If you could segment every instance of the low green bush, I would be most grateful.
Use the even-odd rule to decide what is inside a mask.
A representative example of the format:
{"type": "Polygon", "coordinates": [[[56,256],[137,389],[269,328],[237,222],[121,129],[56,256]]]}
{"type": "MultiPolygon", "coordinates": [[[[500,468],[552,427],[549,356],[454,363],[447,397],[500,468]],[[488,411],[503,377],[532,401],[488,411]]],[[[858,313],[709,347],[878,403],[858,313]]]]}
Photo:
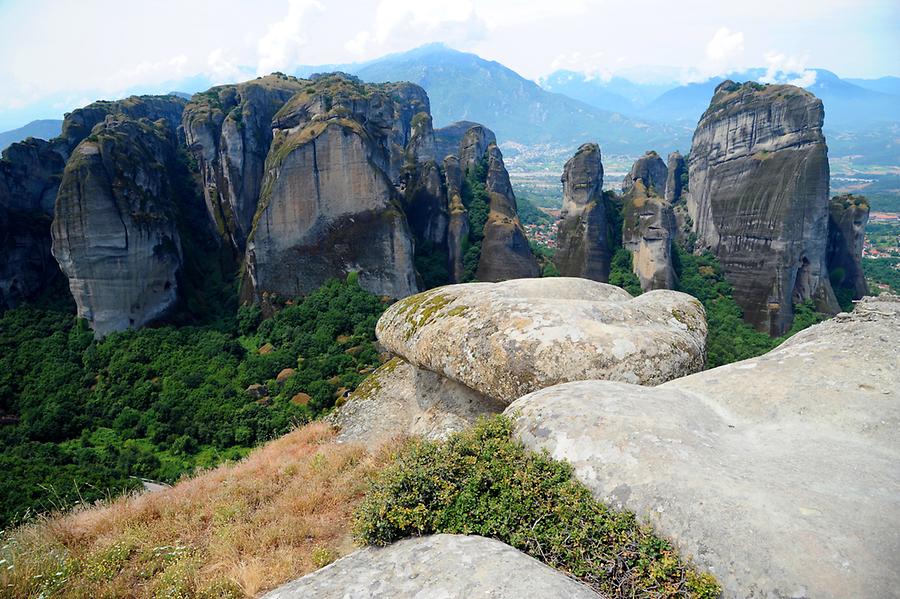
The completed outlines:
{"type": "Polygon", "coordinates": [[[609,597],[717,597],[720,589],[711,575],[696,572],[665,540],[655,536],[649,527],[640,525],[632,513],[613,510],[594,499],[587,488],[573,478],[572,466],[543,454],[529,451],[511,437],[511,422],[500,415],[480,422],[470,431],[454,434],[446,442],[408,441],[399,452],[395,461],[377,476],[355,516],[354,535],[361,544],[386,545],[405,537],[440,533],[473,534],[497,539],[581,580],[609,597]]]}

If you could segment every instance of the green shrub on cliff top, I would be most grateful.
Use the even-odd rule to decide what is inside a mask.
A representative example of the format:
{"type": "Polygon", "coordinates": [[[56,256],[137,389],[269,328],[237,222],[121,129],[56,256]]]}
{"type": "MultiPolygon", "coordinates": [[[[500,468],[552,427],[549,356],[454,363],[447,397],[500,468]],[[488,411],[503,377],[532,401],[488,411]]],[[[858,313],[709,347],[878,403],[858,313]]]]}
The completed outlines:
{"type": "Polygon", "coordinates": [[[573,478],[571,465],[551,459],[546,453],[533,453],[511,438],[511,422],[500,415],[480,422],[470,431],[454,434],[446,442],[407,441],[392,464],[379,474],[357,512],[354,529],[358,542],[382,546],[408,536],[441,533],[474,534],[497,539],[581,580],[609,597],[718,597],[719,589],[711,575],[698,573],[678,556],[670,544],[636,521],[634,514],[613,510],[593,499],[588,489],[573,478]]]}

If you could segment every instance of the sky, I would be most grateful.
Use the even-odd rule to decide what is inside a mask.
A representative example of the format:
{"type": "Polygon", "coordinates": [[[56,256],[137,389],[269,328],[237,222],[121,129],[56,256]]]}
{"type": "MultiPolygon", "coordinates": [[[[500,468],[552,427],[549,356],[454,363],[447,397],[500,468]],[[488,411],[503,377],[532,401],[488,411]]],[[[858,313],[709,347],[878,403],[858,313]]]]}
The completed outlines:
{"type": "Polygon", "coordinates": [[[358,62],[437,41],[502,63],[534,81],[557,69],[571,69],[604,79],[616,75],[647,82],[668,79],[689,82],[750,67],[767,67],[774,78],[778,72],[791,72],[802,85],[810,67],[826,68],[844,77],[900,76],[900,1],[896,0],[693,0],[636,2],[632,0],[271,0],[155,0],[147,3],[100,0],[0,0],[0,132],[39,118],[61,118],[62,113],[100,98],[111,99],[134,93],[161,93],[240,80],[275,71],[291,72],[296,66],[358,62]]]}

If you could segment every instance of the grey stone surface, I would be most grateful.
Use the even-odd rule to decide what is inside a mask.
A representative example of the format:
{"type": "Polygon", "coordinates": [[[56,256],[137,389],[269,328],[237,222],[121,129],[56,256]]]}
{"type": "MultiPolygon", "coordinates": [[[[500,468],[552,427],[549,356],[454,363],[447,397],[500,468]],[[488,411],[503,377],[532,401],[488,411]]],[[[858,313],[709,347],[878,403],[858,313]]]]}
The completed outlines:
{"type": "Polygon", "coordinates": [[[632,253],[632,268],[639,280],[643,291],[674,288],[676,276],[672,258],[673,249],[672,244],[676,234],[676,220],[672,205],[664,198],[646,188],[642,179],[637,179],[623,198],[623,215],[622,238],[624,247],[632,253]]]}
{"type": "Polygon", "coordinates": [[[727,597],[862,598],[896,597],[900,584],[900,297],[883,297],[862,301],[853,312],[802,331],[768,354],[648,388],[609,381],[584,381],[550,387],[518,399],[505,410],[514,419],[516,436],[532,449],[547,449],[553,457],[573,463],[578,478],[588,485],[598,499],[633,511],[719,579],[727,597]]]}
{"type": "Polygon", "coordinates": [[[522,599],[529,597],[544,599],[595,599],[600,596],[589,588],[500,541],[474,536],[442,534],[403,540],[384,548],[368,548],[357,551],[321,569],[266,594],[262,599],[298,599],[303,598],[340,599],[522,599]]]}
{"type": "Polygon", "coordinates": [[[405,299],[391,306],[379,320],[376,330],[379,340],[390,350],[415,365],[447,377],[485,395],[507,403],[531,391],[562,382],[596,378],[655,385],[702,369],[707,329],[703,307],[693,297],[674,291],[655,291],[634,298],[618,287],[584,279],[562,278],[520,279],[495,284],[475,283],[441,287],[405,299]]]}
{"type": "MultiPolygon", "coordinates": [[[[483,230],[481,253],[476,276],[479,281],[499,281],[527,277],[537,277],[540,273],[536,260],[531,251],[529,243],[517,214],[516,201],[502,155],[497,145],[492,143],[486,149],[487,170],[485,189],[489,197],[489,214],[483,230]]],[[[464,165],[465,161],[461,158],[460,162],[464,165]]]]}
{"type": "Polygon", "coordinates": [[[624,178],[622,188],[623,192],[628,193],[636,181],[642,180],[646,189],[656,195],[665,196],[667,186],[668,174],[668,168],[665,161],[653,150],[646,152],[643,156],[634,162],[630,171],[624,178]]]}
{"type": "Polygon", "coordinates": [[[415,435],[434,440],[446,438],[450,433],[464,430],[476,422],[479,417],[501,413],[507,404],[486,397],[460,384],[432,372],[418,368],[396,356],[383,365],[365,380],[348,399],[346,403],[329,415],[329,420],[340,428],[339,440],[376,444],[400,435],[415,435]]]}
{"type": "Polygon", "coordinates": [[[809,92],[796,86],[725,82],[719,85],[695,132],[690,153],[690,177],[687,207],[697,239],[697,249],[713,252],[721,263],[726,278],[734,287],[734,298],[743,309],[745,319],[759,330],[778,336],[790,328],[793,318],[793,304],[813,299],[819,311],[836,313],[838,309],[826,265],[828,226],[829,170],[825,138],[822,132],[824,113],[822,102],[809,92]]]}
{"type": "Polygon", "coordinates": [[[174,165],[176,148],[174,135],[159,123],[151,124],[148,120],[135,121],[123,116],[111,116],[93,130],[92,135],[79,144],[68,161],[58,194],[52,228],[52,252],[69,281],[69,287],[76,302],[79,316],[88,320],[97,335],[143,326],[164,316],[177,302],[178,274],[182,264],[181,240],[177,224],[177,212],[186,208],[179,205],[171,175],[174,165]]]}
{"type": "Polygon", "coordinates": [[[581,145],[575,155],[566,162],[561,179],[563,186],[563,200],[561,218],[558,228],[558,245],[554,261],[561,275],[586,278],[607,283],[609,277],[611,254],[607,231],[609,227],[603,193],[603,169],[600,149],[597,144],[590,143],[581,145]]]}

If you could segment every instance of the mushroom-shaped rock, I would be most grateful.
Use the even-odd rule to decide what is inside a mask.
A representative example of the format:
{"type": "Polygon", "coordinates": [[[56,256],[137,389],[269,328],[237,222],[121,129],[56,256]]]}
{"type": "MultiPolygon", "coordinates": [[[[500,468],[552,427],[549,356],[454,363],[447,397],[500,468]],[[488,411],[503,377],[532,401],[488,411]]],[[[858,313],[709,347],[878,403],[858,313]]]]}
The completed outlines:
{"type": "Polygon", "coordinates": [[[900,435],[900,297],[867,298],[851,313],[806,329],[767,354],[648,388],[608,381],[585,381],[553,386],[521,398],[507,408],[518,438],[532,449],[547,449],[553,457],[571,462],[577,475],[598,499],[633,512],[717,577],[727,597],[758,597],[875,598],[895,596],[900,584],[900,435]]]}
{"type": "Polygon", "coordinates": [[[543,599],[595,599],[600,596],[592,590],[533,558],[499,541],[476,536],[441,534],[404,540],[383,548],[367,548],[359,550],[321,569],[268,593],[263,599],[298,599],[303,598],[334,599],[350,597],[357,599],[407,599],[427,597],[460,598],[489,597],[493,599],[520,599],[524,597],[539,597],[543,599]]]}
{"type": "Polygon", "coordinates": [[[508,403],[531,391],[562,382],[597,378],[652,385],[701,370],[703,365],[707,329],[704,310],[695,298],[676,291],[658,290],[634,298],[618,287],[584,279],[563,278],[521,279],[495,283],[472,283],[441,287],[406,298],[388,308],[375,329],[382,344],[411,363],[465,385],[481,394],[508,403]]]}
{"type": "Polygon", "coordinates": [[[506,404],[487,397],[461,384],[424,369],[419,368],[395,356],[374,372],[360,385],[343,406],[329,416],[329,420],[340,428],[339,440],[372,443],[384,442],[397,435],[419,435],[428,439],[442,439],[454,432],[467,429],[477,421],[478,417],[502,412],[506,404]]]}

